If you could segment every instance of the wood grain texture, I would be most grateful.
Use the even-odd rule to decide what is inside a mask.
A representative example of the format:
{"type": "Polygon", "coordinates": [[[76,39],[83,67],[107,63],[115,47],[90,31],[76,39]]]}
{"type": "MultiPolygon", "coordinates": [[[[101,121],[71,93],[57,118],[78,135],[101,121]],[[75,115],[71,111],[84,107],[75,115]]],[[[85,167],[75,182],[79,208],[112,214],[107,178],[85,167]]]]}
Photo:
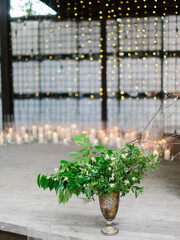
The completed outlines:
{"type": "MultiPolygon", "coordinates": [[[[44,191],[38,188],[36,182],[37,174],[41,172],[48,173],[53,172],[55,167],[59,166],[59,160],[71,158],[66,156],[68,152],[76,150],[77,146],[73,145],[66,146],[46,144],[47,145],[31,144],[20,146],[9,146],[1,149],[0,154],[0,230],[13,232],[22,235],[26,235],[27,227],[29,223],[37,222],[43,224],[50,224],[52,234],[58,234],[54,239],[63,240],[75,239],[88,240],[105,240],[108,238],[101,235],[100,229],[105,226],[105,221],[100,210],[98,199],[91,203],[82,195],[78,198],[74,195],[66,205],[58,205],[58,200],[54,192],[44,191]]],[[[180,160],[173,161],[163,161],[161,167],[154,173],[150,171],[146,174],[149,176],[144,178],[141,185],[144,186],[144,194],[136,199],[132,194],[120,199],[120,201],[118,213],[114,221],[115,225],[119,227],[119,234],[110,239],[114,240],[180,240],[180,160]]]]}

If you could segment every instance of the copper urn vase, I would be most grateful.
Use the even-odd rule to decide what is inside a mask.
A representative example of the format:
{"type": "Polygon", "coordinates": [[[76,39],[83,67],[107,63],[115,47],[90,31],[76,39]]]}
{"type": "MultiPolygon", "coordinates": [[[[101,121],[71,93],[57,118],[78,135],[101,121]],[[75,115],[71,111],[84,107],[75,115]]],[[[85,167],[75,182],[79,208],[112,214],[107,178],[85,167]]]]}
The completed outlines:
{"type": "Polygon", "coordinates": [[[101,229],[101,232],[105,235],[110,235],[108,236],[116,235],[119,231],[119,229],[112,226],[112,222],[116,215],[118,210],[119,202],[119,193],[115,192],[116,193],[110,193],[110,196],[106,195],[101,195],[99,196],[99,200],[101,211],[103,215],[107,222],[106,223],[107,226],[101,229]]]}

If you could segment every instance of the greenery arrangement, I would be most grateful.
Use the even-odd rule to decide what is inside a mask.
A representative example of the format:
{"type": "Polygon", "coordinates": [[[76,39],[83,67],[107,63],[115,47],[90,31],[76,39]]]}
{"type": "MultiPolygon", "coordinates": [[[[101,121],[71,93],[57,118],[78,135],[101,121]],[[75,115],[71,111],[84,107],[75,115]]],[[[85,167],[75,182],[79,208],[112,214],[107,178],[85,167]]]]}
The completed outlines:
{"type": "Polygon", "coordinates": [[[116,150],[109,149],[108,147],[100,145],[93,146],[89,143],[89,139],[85,133],[80,136],[75,136],[73,140],[84,148],[68,154],[76,158],[72,161],[61,160],[59,168],[55,168],[55,172],[52,174],[39,174],[37,178],[38,186],[46,189],[55,190],[59,200],[59,204],[68,202],[73,193],[78,196],[81,193],[85,194],[88,199],[94,199],[93,195],[110,195],[111,192],[120,192],[120,196],[124,196],[130,192],[134,193],[136,197],[143,192],[143,187],[138,186],[144,174],[144,172],[151,168],[154,172],[155,167],[159,165],[159,158],[154,161],[157,156],[152,154],[138,146],[132,145],[127,145],[116,150]]]}

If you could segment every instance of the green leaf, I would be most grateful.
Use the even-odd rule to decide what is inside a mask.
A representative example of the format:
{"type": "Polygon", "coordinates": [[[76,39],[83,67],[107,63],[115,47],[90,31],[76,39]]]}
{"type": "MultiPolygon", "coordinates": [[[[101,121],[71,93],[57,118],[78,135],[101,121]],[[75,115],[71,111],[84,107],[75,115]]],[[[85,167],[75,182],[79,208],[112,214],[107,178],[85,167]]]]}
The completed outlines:
{"type": "Polygon", "coordinates": [[[82,138],[85,138],[87,135],[87,133],[82,133],[81,137],[82,135],[82,138]]]}
{"type": "Polygon", "coordinates": [[[148,157],[150,158],[150,154],[148,150],[146,152],[148,157]]]}
{"type": "Polygon", "coordinates": [[[84,143],[88,143],[89,142],[89,138],[84,138],[84,143]]]}
{"type": "Polygon", "coordinates": [[[78,142],[78,144],[83,146],[87,148],[91,147],[90,146],[90,143],[88,143],[78,142]]]}
{"type": "Polygon", "coordinates": [[[88,199],[92,198],[91,197],[91,191],[87,186],[85,189],[85,194],[88,199]]]}
{"type": "Polygon", "coordinates": [[[65,160],[64,160],[59,161],[63,164],[68,164],[69,162],[65,160]]]}
{"type": "Polygon", "coordinates": [[[71,156],[75,156],[80,154],[77,152],[72,152],[67,155],[71,156]]]}
{"type": "Polygon", "coordinates": [[[41,174],[39,174],[37,178],[37,183],[40,188],[40,182],[41,174]]]}
{"type": "Polygon", "coordinates": [[[105,149],[107,148],[101,145],[98,145],[94,147],[99,150],[103,149],[105,149]]]}
{"type": "Polygon", "coordinates": [[[138,193],[135,189],[135,197],[137,198],[138,197],[138,193]]]}
{"type": "Polygon", "coordinates": [[[76,142],[80,142],[78,141],[82,142],[82,137],[78,135],[77,135],[73,137],[73,140],[76,142]]]}
{"type": "MultiPolygon", "coordinates": [[[[83,160],[83,157],[81,156],[79,156],[74,159],[76,162],[79,161],[83,160]]],[[[77,166],[77,165],[76,164],[76,166],[77,166]]]]}
{"type": "Polygon", "coordinates": [[[58,200],[59,198],[59,203],[60,205],[63,201],[63,194],[64,196],[63,191],[59,191],[58,200]]]}
{"type": "Polygon", "coordinates": [[[75,152],[82,153],[88,149],[80,149],[82,150],[78,150],[75,152]]]}
{"type": "Polygon", "coordinates": [[[40,179],[40,184],[42,188],[44,188],[45,180],[46,182],[46,178],[43,174],[40,179]]]}
{"type": "Polygon", "coordinates": [[[114,152],[112,150],[108,150],[107,153],[109,155],[110,155],[114,152]]]}

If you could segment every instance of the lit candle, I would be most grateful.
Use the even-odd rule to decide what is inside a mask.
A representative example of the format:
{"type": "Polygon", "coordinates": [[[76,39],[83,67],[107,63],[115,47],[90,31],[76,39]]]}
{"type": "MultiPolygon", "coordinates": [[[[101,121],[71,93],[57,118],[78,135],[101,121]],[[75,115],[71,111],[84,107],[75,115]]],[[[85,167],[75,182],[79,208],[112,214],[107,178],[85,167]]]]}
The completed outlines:
{"type": "Polygon", "coordinates": [[[106,146],[107,145],[108,145],[109,138],[107,137],[106,137],[102,139],[102,144],[106,146]]]}
{"type": "Polygon", "coordinates": [[[94,139],[93,144],[94,146],[98,144],[98,139],[94,139]]]}
{"type": "Polygon", "coordinates": [[[116,143],[117,147],[121,147],[122,145],[122,138],[118,137],[116,140],[116,143]]]}
{"type": "Polygon", "coordinates": [[[114,135],[111,133],[109,137],[109,144],[111,147],[114,143],[115,142],[114,135]]]}
{"type": "Polygon", "coordinates": [[[166,149],[166,147],[167,143],[165,139],[162,139],[161,143],[164,150],[166,149]]]}
{"type": "Polygon", "coordinates": [[[0,137],[0,146],[3,146],[4,144],[4,139],[1,135],[0,137]]]}
{"type": "Polygon", "coordinates": [[[132,131],[134,132],[131,132],[130,137],[130,141],[134,140],[136,136],[136,132],[132,131]]]}
{"type": "Polygon", "coordinates": [[[33,142],[34,140],[34,139],[33,135],[29,135],[29,142],[33,142]]]}
{"type": "Polygon", "coordinates": [[[159,156],[159,152],[156,150],[153,151],[153,155],[156,155],[155,159],[154,157],[154,162],[156,162],[159,156]]]}
{"type": "Polygon", "coordinates": [[[89,136],[90,142],[91,143],[93,143],[95,139],[96,134],[96,130],[95,129],[91,129],[90,132],[89,136]]]}
{"type": "Polygon", "coordinates": [[[114,137],[118,137],[118,133],[119,135],[118,131],[118,127],[114,126],[116,127],[113,127],[113,133],[114,137]]]}
{"type": "Polygon", "coordinates": [[[61,136],[62,127],[59,125],[57,128],[57,132],[59,137],[61,136]]]}
{"type": "Polygon", "coordinates": [[[43,127],[39,127],[38,129],[38,133],[41,134],[43,134],[43,127]]]}
{"type": "Polygon", "coordinates": [[[20,132],[21,136],[25,136],[24,135],[26,131],[26,128],[23,126],[20,127],[20,132]]]}
{"type": "Polygon", "coordinates": [[[65,128],[62,128],[61,131],[61,139],[64,139],[65,137],[65,128]]]}
{"type": "Polygon", "coordinates": [[[10,144],[12,143],[12,136],[9,134],[7,134],[6,139],[7,139],[7,143],[10,144]]]}
{"type": "Polygon", "coordinates": [[[16,138],[16,142],[18,145],[22,144],[22,140],[21,135],[20,137],[17,133],[16,138]]]}
{"type": "Polygon", "coordinates": [[[57,132],[54,132],[53,135],[53,142],[54,144],[58,144],[59,141],[57,132]]]}
{"type": "Polygon", "coordinates": [[[170,160],[170,158],[171,154],[170,149],[165,149],[164,154],[164,160],[170,160]]]}
{"type": "Polygon", "coordinates": [[[105,138],[105,132],[102,130],[101,129],[98,133],[98,136],[100,140],[104,138],[105,138]]]}
{"type": "Polygon", "coordinates": [[[40,135],[39,133],[38,139],[40,144],[44,143],[44,134],[42,132],[40,135]]]}
{"type": "Polygon", "coordinates": [[[68,141],[65,137],[63,140],[63,144],[66,145],[68,145],[68,141]]]}
{"type": "Polygon", "coordinates": [[[47,137],[49,141],[52,139],[52,132],[49,130],[47,134],[47,137]]]}
{"type": "Polygon", "coordinates": [[[27,143],[29,142],[29,135],[26,133],[25,132],[23,139],[24,137],[24,142],[27,143]]]}
{"type": "Polygon", "coordinates": [[[32,136],[35,138],[33,139],[37,139],[37,126],[33,125],[32,128],[32,136]]]}
{"type": "Polygon", "coordinates": [[[69,143],[71,140],[71,130],[72,129],[68,128],[66,130],[66,138],[69,143]]]}
{"type": "Polygon", "coordinates": [[[14,129],[10,128],[9,127],[8,132],[12,137],[13,133],[13,130],[14,129]]]}
{"type": "Polygon", "coordinates": [[[130,139],[130,134],[128,133],[126,133],[124,137],[124,139],[126,143],[130,142],[131,138],[130,139]]]}
{"type": "Polygon", "coordinates": [[[50,125],[49,124],[45,124],[44,127],[45,132],[48,132],[50,129],[50,125]]]}
{"type": "Polygon", "coordinates": [[[49,133],[48,133],[50,129],[50,125],[49,124],[45,124],[44,127],[44,136],[47,141],[49,138],[49,133]]]}
{"type": "Polygon", "coordinates": [[[71,124],[71,128],[72,136],[75,136],[76,135],[77,125],[75,124],[71,124]]]}

